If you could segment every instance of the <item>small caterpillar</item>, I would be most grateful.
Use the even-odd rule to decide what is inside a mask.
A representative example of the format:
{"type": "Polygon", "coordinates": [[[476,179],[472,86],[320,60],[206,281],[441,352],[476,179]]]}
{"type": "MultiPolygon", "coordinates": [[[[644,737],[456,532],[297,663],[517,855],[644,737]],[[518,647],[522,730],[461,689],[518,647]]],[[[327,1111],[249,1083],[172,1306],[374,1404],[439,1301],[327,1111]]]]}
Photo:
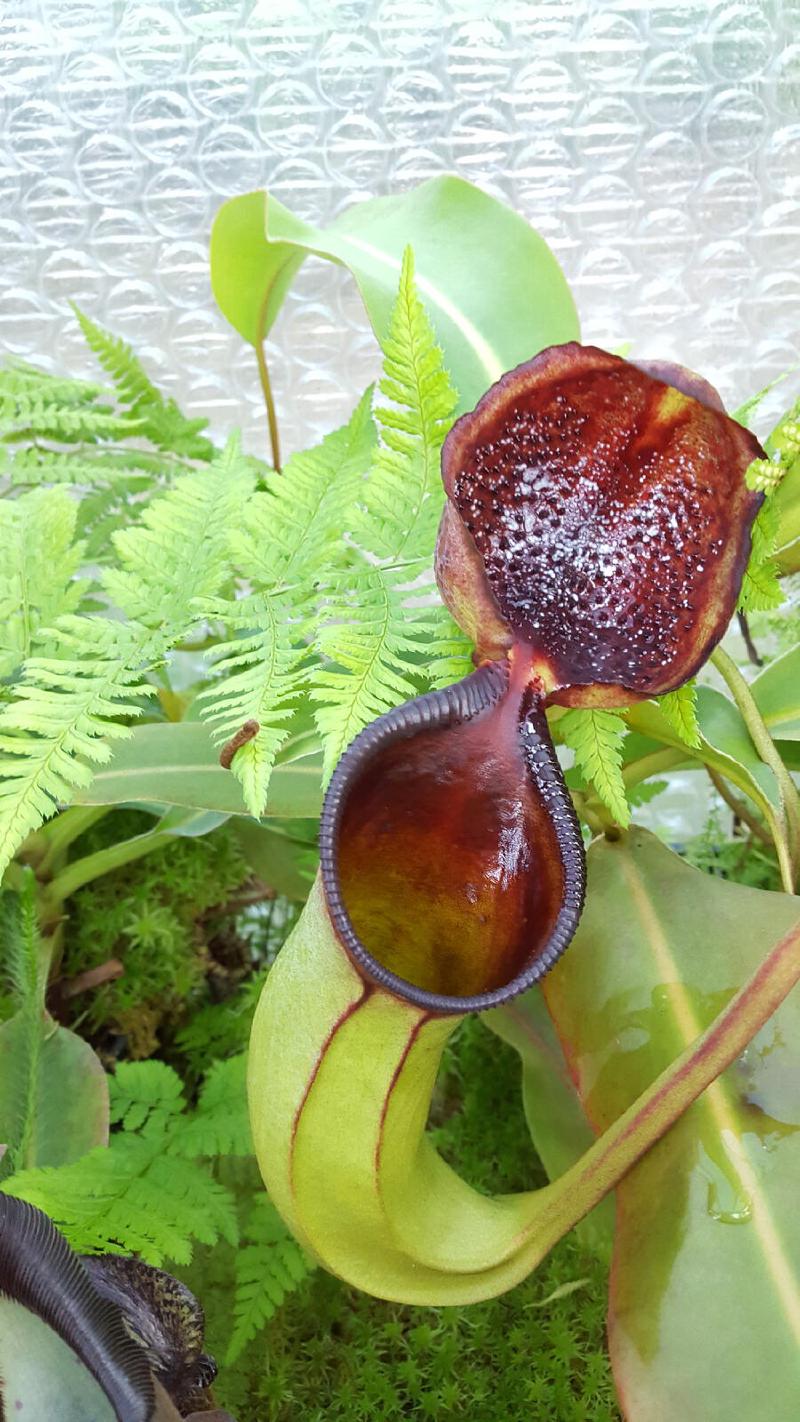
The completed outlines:
{"type": "Polygon", "coordinates": [[[246,721],[234,735],[223,747],[219,755],[219,763],[225,769],[230,769],[234,755],[240,747],[256,737],[260,729],[260,723],[253,718],[246,721]]]}

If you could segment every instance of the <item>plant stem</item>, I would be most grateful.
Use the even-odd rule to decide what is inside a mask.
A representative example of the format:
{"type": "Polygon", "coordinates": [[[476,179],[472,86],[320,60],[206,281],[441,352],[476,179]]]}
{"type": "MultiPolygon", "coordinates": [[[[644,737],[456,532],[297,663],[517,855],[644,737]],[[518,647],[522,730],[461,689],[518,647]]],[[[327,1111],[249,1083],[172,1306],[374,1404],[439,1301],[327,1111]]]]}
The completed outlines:
{"type": "Polygon", "coordinates": [[[731,658],[720,646],[711,655],[711,661],[725,681],[740,711],[754,745],[762,761],[773,771],[778,787],[782,816],[787,835],[790,864],[790,892],[794,892],[800,855],[800,800],[796,786],[773,741],[748,684],[731,658]]]}
{"type": "Polygon", "coordinates": [[[630,788],[649,778],[692,764],[692,757],[689,751],[669,747],[650,753],[631,762],[623,768],[622,775],[626,788],[630,788]]]}
{"type": "Polygon", "coordinates": [[[738,819],[748,826],[754,836],[771,848],[773,844],[773,839],[767,830],[750,810],[746,803],[730,791],[723,777],[710,765],[706,765],[706,770],[717,792],[738,819]]]}
{"type": "Polygon", "coordinates": [[[159,848],[173,837],[169,832],[154,829],[133,838],[113,844],[101,850],[70,863],[61,871],[48,887],[44,896],[47,907],[51,910],[61,904],[81,887],[95,879],[102,876],[159,848]]]}
{"type": "Polygon", "coordinates": [[[92,825],[110,813],[110,806],[74,806],[64,811],[42,828],[38,835],[46,848],[37,868],[39,878],[46,877],[53,869],[57,861],[74,841],[92,825]]]}
{"type": "Polygon", "coordinates": [[[275,471],[281,473],[281,467],[279,438],[276,413],[265,352],[264,343],[260,341],[256,344],[255,349],[261,385],[265,403],[267,415],[272,462],[275,471]]]}
{"type": "Polygon", "coordinates": [[[578,1161],[543,1192],[542,1235],[547,1237],[544,1253],[592,1209],[701,1094],[738,1057],[800,979],[800,923],[777,944],[713,1023],[656,1079],[578,1161]]]}
{"type": "Polygon", "coordinates": [[[763,667],[763,659],[760,655],[752,637],[747,616],[742,610],[737,613],[737,620],[741,635],[744,641],[749,660],[755,667],[763,667]]]}

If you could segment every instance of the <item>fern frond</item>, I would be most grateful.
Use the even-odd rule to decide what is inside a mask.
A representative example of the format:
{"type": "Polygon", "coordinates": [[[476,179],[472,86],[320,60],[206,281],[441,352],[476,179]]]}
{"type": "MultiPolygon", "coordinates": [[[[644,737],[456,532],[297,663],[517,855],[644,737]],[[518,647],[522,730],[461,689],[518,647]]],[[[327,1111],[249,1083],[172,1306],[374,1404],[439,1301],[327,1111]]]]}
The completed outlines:
{"type": "Polygon", "coordinates": [[[742,583],[738,609],[745,611],[766,611],[780,606],[785,598],[780,585],[774,555],[778,533],[778,518],[772,500],[766,496],[753,525],[751,553],[742,583]]]}
{"type": "Polygon", "coordinates": [[[167,1257],[183,1265],[191,1261],[194,1241],[212,1245],[222,1238],[235,1245],[238,1235],[234,1196],[199,1163],[170,1152],[171,1139],[182,1128],[181,1080],[163,1062],[121,1063],[110,1082],[112,1119],[125,1128],[112,1134],[109,1146],[96,1148],[75,1162],[64,1166],[23,1170],[4,1183],[2,1189],[43,1209],[79,1252],[138,1253],[148,1264],[161,1265],[167,1257]]]}
{"type": "Polygon", "coordinates": [[[441,689],[461,680],[476,669],[472,658],[473,644],[457,625],[446,607],[442,603],[424,610],[425,621],[432,634],[430,641],[426,643],[426,652],[424,666],[424,677],[427,685],[432,689],[441,689]]]}
{"type": "Polygon", "coordinates": [[[129,408],[141,422],[141,431],[156,446],[191,459],[208,460],[213,456],[213,445],[199,433],[209,424],[205,418],[185,418],[174,400],[165,398],[150,380],[130,345],[121,338],[113,336],[95,323],[73,303],[73,309],[87,343],[113,381],[120,403],[129,408]]]}
{"type": "Polygon", "coordinates": [[[101,399],[108,403],[108,392],[96,383],[53,374],[42,370],[21,360],[9,360],[0,370],[0,398],[29,397],[37,392],[51,405],[71,406],[91,404],[101,399]]]}
{"type": "Polygon", "coordinates": [[[315,720],[324,742],[324,779],[326,784],[338,759],[357,733],[377,716],[420,692],[409,658],[421,659],[432,629],[423,614],[409,619],[405,603],[408,595],[404,576],[395,571],[372,568],[352,583],[348,575],[332,581],[325,593],[324,621],[317,634],[318,648],[333,665],[323,665],[312,670],[311,695],[316,704],[315,720]]]}
{"type": "Polygon", "coordinates": [[[127,1132],[139,1131],[144,1136],[163,1135],[185,1106],[181,1078],[166,1063],[154,1059],[140,1062],[120,1062],[113,1076],[109,1078],[110,1120],[112,1124],[119,1125],[127,1132]]]}
{"type": "Polygon", "coordinates": [[[37,389],[16,396],[0,394],[0,433],[17,438],[21,435],[36,436],[67,442],[83,439],[88,440],[124,438],[144,433],[144,421],[132,413],[120,414],[107,407],[77,404],[67,405],[51,400],[37,389]]]}
{"type": "Polygon", "coordinates": [[[7,677],[29,656],[40,628],[49,626],[59,615],[74,611],[81,598],[82,585],[74,580],[83,554],[82,544],[73,542],[78,505],[64,489],[33,490],[17,499],[0,501],[0,677],[7,677]]]}
{"type": "Polygon", "coordinates": [[[671,727],[688,746],[697,748],[700,744],[700,734],[697,716],[697,698],[695,681],[691,680],[675,690],[667,693],[658,698],[658,705],[671,727]]]}
{"type": "Polygon", "coordinates": [[[0,1122],[0,1137],[6,1149],[0,1158],[0,1180],[11,1174],[26,1157],[33,1127],[45,1017],[46,961],[41,951],[33,870],[25,869],[19,893],[0,893],[0,943],[2,976],[7,980],[16,1013],[0,1027],[0,1035],[4,1040],[5,1079],[0,1085],[0,1099],[4,1108],[0,1122]]]}
{"type": "Polygon", "coordinates": [[[154,472],[154,459],[136,451],[122,453],[104,454],[100,445],[98,453],[82,447],[73,451],[51,450],[36,444],[33,448],[0,446],[0,477],[7,480],[12,487],[28,486],[33,487],[45,484],[68,484],[91,487],[135,479],[141,482],[149,480],[154,472]]]}
{"type": "Polygon", "coordinates": [[[415,290],[412,251],[405,249],[399,289],[384,350],[384,370],[378,387],[394,407],[379,407],[375,412],[383,441],[364,491],[364,510],[355,520],[353,532],[357,542],[378,560],[396,562],[431,557],[444,497],[439,466],[441,447],[456,408],[456,397],[442,362],[442,356],[429,321],[415,290]]]}
{"type": "Polygon", "coordinates": [[[307,660],[308,649],[299,639],[299,629],[286,600],[257,594],[237,600],[204,599],[197,606],[209,619],[220,619],[239,635],[214,647],[210,654],[215,679],[198,697],[199,708],[217,743],[228,742],[247,721],[257,722],[258,732],[236,751],[230,768],[242,787],[245,801],[252,814],[258,818],[264,811],[269,780],[277,752],[289,733],[289,722],[301,687],[303,663],[307,660]]]}
{"type": "Polygon", "coordinates": [[[234,1325],[226,1356],[227,1365],[234,1364],[248,1343],[255,1337],[283,1303],[287,1295],[297,1289],[313,1268],[283,1224],[273,1205],[265,1196],[256,1201],[248,1222],[244,1240],[237,1253],[235,1266],[236,1284],[233,1307],[234,1325]]]}
{"type": "Polygon", "coordinates": [[[432,589],[432,553],[444,496],[438,467],[442,445],[457,403],[429,322],[414,287],[412,251],[405,250],[399,288],[385,345],[380,391],[393,404],[376,410],[382,440],[368,479],[347,520],[350,536],[362,556],[354,556],[346,569],[321,580],[323,603],[315,645],[329,664],[311,671],[311,694],[316,704],[315,718],[325,745],[325,774],[328,778],[342,751],[364,725],[394,705],[417,694],[428,680],[424,664],[433,649],[433,678],[440,676],[449,657],[461,661],[452,623],[446,619],[432,589]]]}
{"type": "Polygon", "coordinates": [[[131,734],[118,718],[134,718],[140,714],[139,699],[153,691],[143,680],[140,668],[151,640],[142,633],[99,618],[68,615],[59,619],[51,633],[57,655],[31,658],[24,665],[22,679],[12,690],[13,699],[0,709],[0,874],[25,838],[70,797],[73,789],[90,784],[94,765],[107,763],[113,754],[108,741],[131,734]]]}
{"type": "Polygon", "coordinates": [[[240,572],[256,586],[270,591],[302,581],[327,563],[342,540],[345,518],[369,468],[377,437],[371,410],[372,388],[367,389],[347,424],[327,436],[318,447],[291,456],[280,475],[269,472],[265,475],[266,490],[255,494],[248,504],[245,526],[231,534],[231,553],[240,572]]]}
{"type": "Polygon", "coordinates": [[[209,466],[178,478],[172,488],[145,507],[139,525],[114,533],[114,546],[122,568],[105,570],[102,581],[113,602],[129,617],[167,635],[180,635],[196,616],[195,600],[214,596],[228,572],[228,532],[238,518],[255,482],[252,466],[242,453],[234,436],[209,466]]]}
{"type": "Polygon", "coordinates": [[[627,826],[630,822],[630,812],[622,776],[622,742],[627,732],[626,724],[619,715],[610,711],[595,709],[572,709],[559,719],[558,726],[566,745],[574,751],[576,766],[592,785],[600,799],[620,825],[627,826]]]}
{"type": "Polygon", "coordinates": [[[196,1111],[182,1122],[170,1145],[171,1153],[187,1158],[233,1156],[250,1156],[253,1152],[246,1091],[247,1052],[243,1052],[229,1059],[214,1062],[205,1077],[196,1111]]]}

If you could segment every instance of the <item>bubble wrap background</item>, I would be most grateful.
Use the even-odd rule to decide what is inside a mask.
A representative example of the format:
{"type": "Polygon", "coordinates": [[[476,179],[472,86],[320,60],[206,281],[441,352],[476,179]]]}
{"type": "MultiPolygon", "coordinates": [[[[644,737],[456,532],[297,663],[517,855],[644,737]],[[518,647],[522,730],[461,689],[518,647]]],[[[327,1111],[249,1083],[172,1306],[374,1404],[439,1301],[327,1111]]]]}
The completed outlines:
{"type": "MultiPolygon", "coordinates": [[[[796,360],[800,316],[800,0],[727,0],[723,3],[567,0],[97,0],[4,0],[0,9],[0,244],[0,346],[81,373],[92,369],[67,306],[69,297],[136,345],[152,372],[219,432],[238,422],[253,450],[265,447],[254,359],[213,308],[207,269],[207,238],[214,210],[229,195],[265,184],[298,213],[321,223],[364,196],[399,191],[430,175],[453,170],[509,200],[547,236],[574,286],[586,338],[613,346],[630,339],[637,353],[677,357],[715,379],[726,397],[737,401],[796,360]]],[[[271,340],[271,361],[286,447],[306,443],[341,420],[376,367],[374,347],[350,278],[312,259],[300,275],[271,340]]]]}

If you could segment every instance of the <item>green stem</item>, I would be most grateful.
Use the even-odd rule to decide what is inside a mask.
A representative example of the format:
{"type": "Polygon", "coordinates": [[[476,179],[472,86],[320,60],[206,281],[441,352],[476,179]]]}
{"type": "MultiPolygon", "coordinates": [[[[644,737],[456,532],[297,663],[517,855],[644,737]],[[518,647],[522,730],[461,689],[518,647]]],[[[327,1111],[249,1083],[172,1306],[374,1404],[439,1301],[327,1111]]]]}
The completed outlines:
{"type": "Polygon", "coordinates": [[[542,1229],[548,1248],[590,1212],[681,1115],[738,1057],[800,979],[800,923],[777,944],[713,1023],[658,1077],[576,1163],[543,1192],[542,1229]]]}
{"type": "Polygon", "coordinates": [[[281,473],[281,468],[279,438],[276,413],[263,341],[258,341],[255,346],[256,356],[261,386],[266,408],[269,432],[269,436],[273,466],[276,472],[281,473]]]}
{"type": "Polygon", "coordinates": [[[110,813],[111,806],[74,806],[64,811],[42,828],[39,832],[39,838],[44,847],[44,852],[37,866],[38,877],[45,878],[52,872],[58,861],[72,843],[92,825],[110,813]]]}
{"type": "Polygon", "coordinates": [[[688,751],[682,751],[676,748],[667,747],[650,753],[630,762],[623,768],[622,775],[626,788],[630,788],[650,778],[691,764],[691,756],[688,751]]]}
{"type": "Polygon", "coordinates": [[[800,800],[796,786],[777,749],[747,682],[732,659],[720,646],[711,655],[711,661],[725,681],[738,707],[760,759],[773,771],[777,783],[790,860],[790,892],[794,892],[800,855],[800,800]]]}
{"type": "Polygon", "coordinates": [[[51,910],[63,904],[65,900],[86,884],[128,863],[138,859],[161,847],[172,838],[170,832],[154,829],[133,838],[113,844],[101,850],[70,863],[61,871],[47,888],[44,896],[47,908],[51,910]]]}

